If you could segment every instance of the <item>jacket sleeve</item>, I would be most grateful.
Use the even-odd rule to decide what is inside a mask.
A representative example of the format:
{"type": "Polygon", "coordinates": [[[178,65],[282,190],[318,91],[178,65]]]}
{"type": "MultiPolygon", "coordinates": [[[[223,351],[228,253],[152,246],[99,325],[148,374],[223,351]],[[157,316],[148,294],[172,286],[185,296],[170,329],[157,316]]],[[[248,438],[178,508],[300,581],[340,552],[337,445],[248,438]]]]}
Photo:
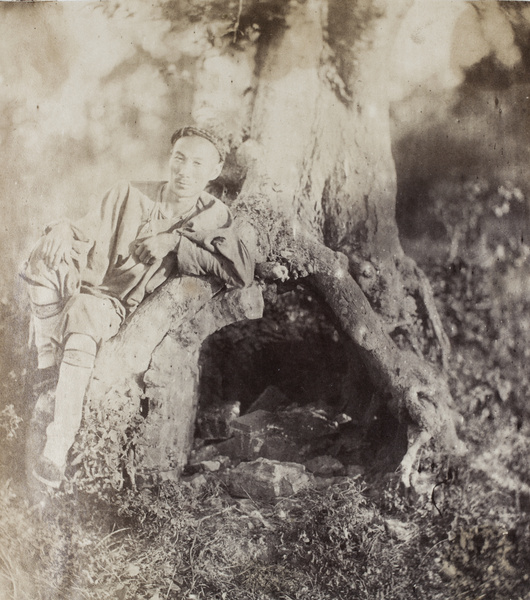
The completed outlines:
{"type": "Polygon", "coordinates": [[[181,238],[177,248],[177,274],[184,275],[213,275],[231,285],[238,287],[244,287],[250,284],[254,277],[254,262],[246,245],[239,237],[234,227],[205,231],[196,231],[180,230],[181,238]]]}

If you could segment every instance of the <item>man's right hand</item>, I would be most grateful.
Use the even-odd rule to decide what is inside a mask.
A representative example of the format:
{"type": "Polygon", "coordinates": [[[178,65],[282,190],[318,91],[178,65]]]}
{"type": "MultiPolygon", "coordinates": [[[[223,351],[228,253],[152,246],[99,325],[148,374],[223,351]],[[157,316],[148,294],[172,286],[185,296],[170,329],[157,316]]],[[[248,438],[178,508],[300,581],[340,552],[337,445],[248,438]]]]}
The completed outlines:
{"type": "Polygon", "coordinates": [[[47,267],[53,270],[56,270],[62,260],[71,253],[73,244],[73,234],[69,223],[59,223],[50,229],[48,233],[41,239],[38,250],[39,256],[44,262],[47,267]]]}
{"type": "Polygon", "coordinates": [[[174,250],[177,243],[177,240],[174,233],[163,232],[147,238],[140,239],[135,242],[136,246],[134,253],[142,263],[146,264],[152,264],[159,260],[167,256],[170,252],[174,250]]]}

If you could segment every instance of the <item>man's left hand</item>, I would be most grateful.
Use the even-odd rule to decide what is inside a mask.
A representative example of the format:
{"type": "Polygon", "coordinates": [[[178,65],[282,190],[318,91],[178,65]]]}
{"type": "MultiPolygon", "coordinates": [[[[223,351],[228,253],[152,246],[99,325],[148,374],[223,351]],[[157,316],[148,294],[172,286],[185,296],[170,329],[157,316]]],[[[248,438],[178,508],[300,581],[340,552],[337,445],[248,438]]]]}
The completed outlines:
{"type": "Polygon", "coordinates": [[[157,260],[162,259],[170,252],[175,249],[176,241],[174,234],[170,233],[163,233],[141,240],[137,240],[134,253],[141,262],[145,264],[154,264],[157,260]]]}

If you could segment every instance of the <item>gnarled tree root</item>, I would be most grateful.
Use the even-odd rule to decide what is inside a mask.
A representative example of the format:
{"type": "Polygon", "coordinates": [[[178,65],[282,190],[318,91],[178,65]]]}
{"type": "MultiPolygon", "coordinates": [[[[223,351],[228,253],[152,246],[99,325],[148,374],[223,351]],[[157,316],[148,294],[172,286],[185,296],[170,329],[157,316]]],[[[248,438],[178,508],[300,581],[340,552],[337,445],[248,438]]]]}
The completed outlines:
{"type": "MultiPolygon", "coordinates": [[[[131,401],[126,393],[110,394],[113,388],[125,389],[118,381],[129,381],[131,388],[140,386],[150,403],[144,438],[139,443],[143,448],[145,470],[164,479],[164,470],[176,476],[185,463],[192,437],[197,397],[199,348],[203,340],[214,331],[237,320],[260,317],[262,308],[261,293],[255,284],[249,288],[219,295],[220,287],[211,282],[190,278],[169,282],[140,307],[116,338],[101,349],[89,394],[89,403],[100,406],[103,413],[108,402],[125,406],[131,401]]],[[[390,398],[389,409],[408,427],[409,447],[401,463],[401,479],[405,487],[410,486],[418,455],[422,447],[434,440],[448,453],[462,453],[463,445],[457,437],[452,399],[445,379],[427,362],[412,352],[399,349],[392,340],[382,319],[374,312],[363,291],[349,272],[348,259],[342,254],[331,250],[310,234],[299,232],[296,239],[285,237],[272,255],[289,255],[288,264],[294,270],[305,275],[307,283],[320,293],[365,364],[375,385],[390,398]]],[[[427,305],[432,301],[427,283],[419,276],[420,286],[424,285],[427,305]]]]}
{"type": "Polygon", "coordinates": [[[310,284],[318,290],[337,318],[344,332],[353,342],[359,351],[376,385],[391,395],[390,409],[400,421],[409,427],[409,446],[401,464],[401,478],[404,486],[409,487],[419,451],[433,439],[447,453],[462,453],[465,447],[458,438],[455,426],[455,414],[452,398],[445,380],[432,366],[412,352],[401,350],[394,344],[381,320],[372,309],[362,290],[348,271],[348,261],[345,256],[328,248],[309,235],[299,236],[299,242],[305,250],[301,252],[309,263],[305,267],[310,274],[310,284]]]}
{"type": "Polygon", "coordinates": [[[432,289],[428,280],[424,273],[411,258],[404,256],[402,259],[405,268],[410,275],[406,278],[405,285],[409,287],[409,293],[415,297],[418,307],[423,314],[424,319],[429,321],[436,341],[440,349],[440,357],[441,363],[444,369],[448,369],[451,348],[449,339],[444,329],[437,309],[435,303],[432,289]]]}

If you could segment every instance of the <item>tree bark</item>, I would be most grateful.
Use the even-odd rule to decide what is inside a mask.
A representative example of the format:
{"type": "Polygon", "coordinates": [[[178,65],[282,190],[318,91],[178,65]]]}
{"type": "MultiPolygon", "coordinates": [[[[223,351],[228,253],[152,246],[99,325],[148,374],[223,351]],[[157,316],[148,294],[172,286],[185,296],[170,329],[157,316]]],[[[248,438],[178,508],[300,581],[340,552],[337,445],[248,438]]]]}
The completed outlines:
{"type": "Polygon", "coordinates": [[[306,277],[307,283],[317,289],[331,308],[343,328],[361,354],[375,384],[392,395],[391,407],[397,416],[411,426],[409,451],[403,460],[403,482],[408,485],[418,450],[433,437],[439,439],[447,450],[463,450],[455,431],[451,397],[444,378],[422,358],[414,324],[421,322],[424,336],[432,332],[430,347],[436,343],[440,363],[445,364],[449,349],[427,280],[411,259],[404,256],[399,240],[395,214],[396,175],[390,147],[389,106],[385,91],[389,55],[395,34],[410,2],[356,0],[352,2],[330,1],[326,6],[317,0],[298,4],[286,17],[285,28],[278,28],[261,51],[261,63],[250,129],[250,139],[245,143],[253,159],[236,205],[240,217],[253,223],[258,233],[262,259],[287,264],[292,277],[306,277]],[[417,354],[397,348],[390,335],[396,325],[409,330],[410,344],[417,354]]]}
{"type": "Polygon", "coordinates": [[[150,482],[178,477],[186,463],[189,451],[192,445],[199,394],[199,356],[202,344],[206,338],[216,331],[238,321],[261,318],[263,311],[263,300],[260,287],[255,283],[248,288],[231,290],[214,297],[191,318],[181,319],[175,323],[159,345],[153,351],[149,367],[143,378],[145,389],[144,393],[149,402],[148,412],[143,435],[139,445],[139,452],[142,457],[142,476],[150,482]]]}
{"type": "MultiPolygon", "coordinates": [[[[286,4],[274,25],[266,18],[256,52],[246,53],[247,60],[255,61],[252,103],[247,103],[249,119],[232,138],[247,140],[236,148],[236,157],[248,170],[233,210],[240,222],[256,232],[258,262],[278,263],[288,269],[289,276],[313,287],[326,301],[370,373],[374,385],[390,397],[390,409],[410,428],[410,447],[402,462],[402,481],[408,486],[418,450],[434,436],[448,450],[462,450],[455,431],[451,398],[445,379],[424,357],[446,364],[449,346],[425,276],[401,249],[395,217],[396,174],[390,146],[389,105],[386,93],[389,58],[395,34],[412,0],[308,0],[286,4]],[[406,332],[410,350],[398,348],[392,337],[397,327],[406,332]]],[[[153,450],[144,463],[148,470],[181,469],[189,445],[196,405],[198,347],[208,333],[238,318],[255,318],[259,313],[256,302],[253,309],[217,319],[211,300],[217,290],[212,283],[186,279],[170,282],[139,308],[118,336],[101,350],[90,391],[90,403],[104,405],[111,388],[124,390],[116,381],[125,380],[151,398],[151,410],[141,444],[153,450]],[[206,326],[198,316],[210,311],[206,326]]],[[[201,111],[207,107],[212,78],[197,72],[197,101],[201,111]]],[[[224,61],[242,62],[228,38],[214,50],[224,61]]],[[[239,17],[253,23],[252,11],[263,14],[263,2],[245,4],[246,13],[239,17]]]]}
{"type": "Polygon", "coordinates": [[[140,379],[149,366],[153,351],[174,326],[187,318],[191,318],[207,304],[222,288],[222,284],[213,280],[204,280],[193,277],[183,277],[171,280],[154,294],[148,297],[128,319],[117,335],[102,347],[98,355],[90,387],[89,396],[102,397],[111,385],[121,385],[123,381],[140,379]]]}

